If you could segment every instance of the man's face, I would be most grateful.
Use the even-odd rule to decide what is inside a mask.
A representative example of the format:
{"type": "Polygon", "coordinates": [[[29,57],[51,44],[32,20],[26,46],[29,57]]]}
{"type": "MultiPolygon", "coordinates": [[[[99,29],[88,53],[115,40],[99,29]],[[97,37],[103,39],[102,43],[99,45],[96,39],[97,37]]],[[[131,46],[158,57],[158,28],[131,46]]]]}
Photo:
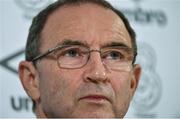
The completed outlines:
{"type": "MultiPolygon", "coordinates": [[[[39,75],[40,105],[46,116],[51,117],[123,117],[126,113],[129,106],[129,103],[133,95],[136,86],[134,73],[133,69],[128,71],[114,71],[107,68],[103,65],[99,52],[93,52],[90,54],[90,58],[88,62],[84,67],[76,69],[69,69],[59,68],[55,59],[44,58],[37,64],[37,68],[39,75]]],[[[85,44],[91,49],[98,50],[103,46],[113,43],[120,43],[132,48],[130,37],[122,21],[115,13],[108,9],[98,6],[94,4],[85,4],[78,6],[65,6],[57,10],[50,15],[42,32],[41,46],[40,50],[42,53],[55,46],[62,43],[67,39],[85,44]]]]}

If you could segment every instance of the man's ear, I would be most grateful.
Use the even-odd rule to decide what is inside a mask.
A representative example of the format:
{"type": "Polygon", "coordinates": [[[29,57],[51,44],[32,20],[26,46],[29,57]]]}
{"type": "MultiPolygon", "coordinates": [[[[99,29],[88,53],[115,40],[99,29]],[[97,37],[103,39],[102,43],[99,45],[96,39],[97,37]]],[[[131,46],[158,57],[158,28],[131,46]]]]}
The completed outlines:
{"type": "Polygon", "coordinates": [[[23,62],[20,62],[19,67],[19,77],[24,88],[27,94],[35,101],[39,100],[40,96],[39,85],[39,75],[32,62],[25,61],[21,61],[23,62]]]}
{"type": "Polygon", "coordinates": [[[133,68],[133,75],[132,73],[133,76],[131,80],[131,87],[130,87],[132,92],[132,96],[131,96],[132,98],[136,90],[140,79],[141,73],[141,66],[139,64],[135,64],[133,68]]]}

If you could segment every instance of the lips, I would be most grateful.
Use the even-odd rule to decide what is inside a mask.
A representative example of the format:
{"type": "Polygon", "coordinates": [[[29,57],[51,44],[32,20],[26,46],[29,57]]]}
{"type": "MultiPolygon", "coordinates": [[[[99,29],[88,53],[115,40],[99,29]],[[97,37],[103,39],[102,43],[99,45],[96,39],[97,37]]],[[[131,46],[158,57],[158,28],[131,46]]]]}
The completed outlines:
{"type": "Polygon", "coordinates": [[[92,94],[90,95],[84,96],[79,99],[80,100],[85,100],[89,102],[99,103],[102,102],[106,101],[111,102],[108,97],[103,95],[92,94]]]}

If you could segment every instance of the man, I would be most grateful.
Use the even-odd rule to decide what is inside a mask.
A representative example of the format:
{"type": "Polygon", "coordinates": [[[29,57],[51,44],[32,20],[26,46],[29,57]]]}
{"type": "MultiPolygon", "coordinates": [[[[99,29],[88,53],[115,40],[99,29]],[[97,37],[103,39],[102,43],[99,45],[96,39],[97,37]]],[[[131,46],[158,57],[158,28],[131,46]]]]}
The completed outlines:
{"type": "Polygon", "coordinates": [[[112,117],[110,118],[119,117],[124,117],[128,109],[130,103],[138,84],[141,70],[140,66],[134,63],[137,52],[135,37],[135,34],[124,15],[111,6],[110,4],[103,0],[65,0],[61,1],[57,1],[38,14],[34,19],[30,29],[25,53],[26,55],[26,61],[22,61],[19,66],[19,75],[23,86],[28,95],[32,98],[34,105],[34,110],[37,117],[51,118],[64,117],[112,117]]]}

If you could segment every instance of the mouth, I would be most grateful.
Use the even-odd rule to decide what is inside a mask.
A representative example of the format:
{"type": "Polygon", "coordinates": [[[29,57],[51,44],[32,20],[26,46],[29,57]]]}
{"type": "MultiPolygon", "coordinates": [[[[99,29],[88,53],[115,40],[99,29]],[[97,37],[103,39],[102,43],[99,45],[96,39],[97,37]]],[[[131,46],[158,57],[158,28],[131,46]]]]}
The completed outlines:
{"type": "Polygon", "coordinates": [[[103,95],[98,95],[94,94],[92,95],[88,95],[83,97],[78,100],[80,101],[84,101],[88,103],[99,104],[109,103],[110,102],[109,98],[103,95]]]}

